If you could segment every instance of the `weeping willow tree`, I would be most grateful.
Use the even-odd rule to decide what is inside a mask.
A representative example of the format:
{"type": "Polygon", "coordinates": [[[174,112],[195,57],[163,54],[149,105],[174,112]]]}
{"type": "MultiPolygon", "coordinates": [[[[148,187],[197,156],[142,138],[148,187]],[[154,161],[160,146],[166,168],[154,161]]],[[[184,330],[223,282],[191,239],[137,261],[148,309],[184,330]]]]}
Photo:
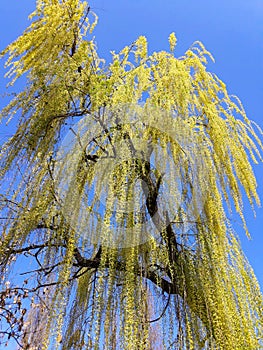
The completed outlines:
{"type": "Polygon", "coordinates": [[[112,63],[106,64],[98,55],[92,33],[98,20],[86,2],[78,0],[38,0],[36,9],[30,17],[31,24],[22,35],[2,52],[6,58],[11,87],[23,75],[27,82],[23,90],[15,95],[1,113],[2,120],[17,120],[17,132],[1,147],[1,243],[0,247],[1,285],[1,342],[15,341],[23,349],[220,349],[261,349],[263,345],[263,319],[262,296],[254,273],[242,251],[238,238],[231,225],[229,218],[232,212],[237,212],[248,235],[243,209],[243,198],[247,197],[252,207],[260,204],[256,189],[257,185],[251,164],[261,160],[261,129],[247,118],[239,100],[228,95],[224,82],[206,70],[207,59],[212,57],[198,41],[180,58],[173,56],[177,37],[172,33],[169,38],[170,50],[147,54],[147,39],[142,36],[118,53],[112,52],[112,63]]]}

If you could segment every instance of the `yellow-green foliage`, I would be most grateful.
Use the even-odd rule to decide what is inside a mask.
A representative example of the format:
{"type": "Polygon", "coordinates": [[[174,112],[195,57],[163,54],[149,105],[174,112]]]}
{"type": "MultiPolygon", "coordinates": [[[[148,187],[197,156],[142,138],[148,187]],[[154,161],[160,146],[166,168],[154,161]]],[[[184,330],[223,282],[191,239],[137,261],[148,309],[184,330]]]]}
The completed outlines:
{"type": "MultiPolygon", "coordinates": [[[[86,3],[78,0],[39,0],[35,11],[30,17],[32,23],[18,39],[8,46],[2,55],[8,55],[7,65],[12,86],[21,75],[27,75],[27,86],[1,111],[1,118],[20,118],[16,133],[3,146],[1,152],[1,178],[14,177],[0,202],[3,209],[9,199],[17,206],[8,212],[9,219],[3,224],[2,241],[0,248],[2,269],[8,275],[7,267],[11,262],[15,252],[30,244],[46,243],[40,255],[44,266],[51,266],[58,262],[54,272],[43,274],[40,283],[51,285],[49,293],[30,309],[23,345],[30,349],[55,347],[63,349],[155,349],[151,331],[155,324],[148,321],[162,315],[156,328],[164,349],[261,349],[263,345],[262,297],[254,274],[227,219],[226,210],[235,209],[240,216],[247,232],[243,209],[243,196],[247,197],[252,206],[260,203],[257,193],[257,185],[251,163],[262,159],[260,153],[262,149],[261,133],[247,117],[239,100],[229,96],[225,84],[206,69],[207,58],[212,58],[201,43],[197,42],[181,57],[175,58],[176,37],[173,32],[169,37],[170,51],[148,53],[146,38],[142,36],[118,53],[112,52],[112,61],[108,66],[98,56],[94,39],[90,36],[98,20],[86,3]],[[155,125],[155,110],[172,115],[172,127],[177,136],[173,138],[156,128],[133,127],[124,119],[121,133],[109,129],[111,140],[105,132],[100,139],[102,147],[93,146],[93,150],[99,158],[112,149],[111,144],[118,143],[127,134],[158,146],[153,152],[158,169],[168,166],[162,154],[170,155],[169,166],[175,166],[174,178],[170,178],[171,183],[181,182],[184,193],[182,206],[169,226],[173,231],[180,246],[172,261],[168,241],[169,232],[162,232],[156,241],[121,249],[105,246],[110,233],[113,207],[118,209],[133,198],[133,187],[140,176],[147,176],[147,168],[127,162],[117,168],[108,182],[105,215],[101,217],[98,204],[102,188],[96,181],[98,165],[90,161],[87,166],[79,163],[78,177],[74,184],[75,197],[68,196],[68,206],[74,208],[74,214],[78,219],[82,196],[87,186],[96,185],[93,201],[88,207],[90,222],[84,223],[98,240],[90,242],[68,224],[61,212],[52,177],[53,156],[67,125],[73,118],[87,116],[96,122],[103,113],[127,105],[134,106],[139,116],[148,113],[148,124],[155,125]],[[195,211],[188,213],[189,190],[192,184],[189,178],[189,165],[179,141],[193,136],[196,147],[194,151],[199,160],[196,177],[199,198],[203,203],[203,209],[195,217],[195,211]],[[96,268],[81,267],[76,273],[76,247],[85,259],[100,259],[100,266],[96,268]],[[193,220],[191,233],[183,233],[180,224],[185,220],[193,220]],[[174,285],[170,297],[164,286],[165,280],[174,285]],[[100,256],[96,257],[99,246],[103,246],[100,256]]],[[[131,213],[128,218],[118,215],[115,229],[121,231],[124,226],[133,227],[136,217],[131,213]]],[[[161,175],[157,170],[154,174],[156,181],[161,175]]]]}

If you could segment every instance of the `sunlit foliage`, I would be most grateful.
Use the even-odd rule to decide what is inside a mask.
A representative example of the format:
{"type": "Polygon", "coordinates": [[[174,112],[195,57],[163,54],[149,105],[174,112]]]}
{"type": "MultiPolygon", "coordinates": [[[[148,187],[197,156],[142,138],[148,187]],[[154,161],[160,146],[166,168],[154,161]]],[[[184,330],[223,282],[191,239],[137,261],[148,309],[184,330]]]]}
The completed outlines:
{"type": "Polygon", "coordinates": [[[7,56],[11,89],[21,75],[27,77],[27,84],[0,113],[3,122],[12,118],[19,120],[15,134],[1,147],[1,229],[0,264],[2,275],[0,295],[2,342],[12,338],[24,349],[207,349],[262,349],[263,319],[262,298],[256,278],[240,247],[239,241],[228,218],[233,210],[238,213],[248,236],[243,210],[243,197],[247,197],[252,207],[260,204],[257,192],[257,185],[251,164],[261,160],[261,129],[248,119],[239,100],[229,95],[225,85],[217,76],[206,70],[207,60],[213,58],[201,43],[197,42],[181,57],[175,58],[176,38],[173,32],[169,37],[170,51],[147,53],[147,39],[142,36],[118,53],[112,52],[112,61],[108,65],[98,55],[92,34],[98,19],[87,4],[79,0],[39,0],[35,11],[30,17],[32,23],[21,36],[7,47],[2,56],[7,56]],[[59,152],[63,136],[71,130],[81,151],[73,168],[68,167],[68,156],[59,163],[59,152]],[[116,151],[128,155],[108,176],[107,186],[103,188],[100,181],[102,160],[116,156],[116,151]],[[68,186],[64,186],[66,200],[62,204],[56,187],[68,170],[77,176],[68,186]],[[172,176],[166,179],[172,199],[180,195],[181,202],[163,206],[165,188],[164,177],[167,169],[173,169],[172,176]],[[113,233],[124,233],[128,230],[134,233],[129,242],[108,242],[113,233]],[[84,144],[80,140],[89,125],[102,131],[84,144]],[[135,231],[136,221],[147,224],[148,232],[140,232],[146,239],[139,241],[135,231]],[[80,134],[76,134],[73,127],[82,117],[85,122],[80,134]],[[194,165],[189,160],[186,144],[191,142],[194,165]],[[81,213],[82,199],[87,198],[87,214],[81,213]],[[126,214],[122,207],[132,202],[133,209],[126,214]],[[104,208],[99,207],[102,193],[106,196],[104,208]],[[83,236],[84,225],[90,233],[83,236]],[[78,224],[72,225],[73,215],[78,224]],[[166,211],[174,206],[175,212],[166,211]]]}

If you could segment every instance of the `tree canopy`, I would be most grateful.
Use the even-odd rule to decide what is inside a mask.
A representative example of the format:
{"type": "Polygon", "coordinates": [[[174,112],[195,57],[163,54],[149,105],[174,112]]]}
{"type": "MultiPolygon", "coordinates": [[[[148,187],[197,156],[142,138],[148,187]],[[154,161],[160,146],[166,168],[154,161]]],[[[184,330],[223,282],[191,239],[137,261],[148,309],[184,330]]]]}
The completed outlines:
{"type": "Polygon", "coordinates": [[[2,276],[0,294],[1,341],[5,342],[12,338],[24,349],[188,349],[259,349],[263,347],[263,301],[259,286],[252,269],[243,253],[229,217],[233,210],[238,213],[248,236],[242,201],[247,197],[252,207],[260,204],[252,164],[262,160],[262,130],[248,119],[239,99],[229,95],[225,85],[216,75],[206,70],[207,60],[213,58],[201,43],[197,42],[180,58],[175,57],[176,38],[173,32],[169,37],[170,51],[148,53],[146,38],[142,36],[118,53],[112,52],[112,60],[108,65],[98,54],[93,32],[98,19],[87,3],[79,0],[38,0],[36,9],[30,17],[32,25],[1,53],[7,57],[8,76],[12,87],[21,76],[26,76],[26,84],[1,112],[1,119],[18,120],[16,132],[2,147],[0,155],[1,171],[1,230],[0,265],[2,276]]]}

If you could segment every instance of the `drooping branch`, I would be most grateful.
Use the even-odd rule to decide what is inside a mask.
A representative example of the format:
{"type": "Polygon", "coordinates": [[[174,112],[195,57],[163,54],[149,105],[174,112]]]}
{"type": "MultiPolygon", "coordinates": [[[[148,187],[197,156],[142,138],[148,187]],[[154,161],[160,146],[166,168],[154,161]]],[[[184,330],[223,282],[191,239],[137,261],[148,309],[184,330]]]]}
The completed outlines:
{"type": "MultiPolygon", "coordinates": [[[[223,83],[216,77],[207,72],[204,63],[207,52],[201,43],[195,44],[180,60],[167,52],[156,52],[150,57],[147,53],[147,40],[142,36],[119,54],[113,54],[113,62],[105,69],[96,53],[94,41],[86,41],[82,34],[92,32],[93,27],[87,18],[91,8],[77,1],[66,1],[39,2],[37,14],[41,14],[23,36],[9,46],[10,62],[15,78],[30,71],[27,90],[18,96],[1,114],[8,117],[14,113],[22,114],[21,123],[15,136],[11,139],[3,153],[1,174],[13,171],[12,165],[23,160],[27,167],[23,186],[14,191],[13,199],[26,204],[20,208],[14,203],[9,202],[11,210],[4,227],[4,245],[0,246],[4,267],[22,253],[35,259],[32,270],[22,273],[37,276],[23,289],[40,297],[43,287],[53,287],[58,299],[48,296],[51,305],[61,317],[60,324],[67,327],[68,339],[62,344],[63,348],[93,348],[81,343],[88,334],[100,333],[101,338],[119,330],[113,325],[116,315],[127,322],[117,335],[124,338],[129,334],[130,348],[143,348],[133,344],[137,335],[141,334],[140,343],[144,346],[146,326],[144,314],[137,323],[141,300],[135,299],[144,293],[144,282],[150,281],[150,291],[168,293],[167,303],[158,317],[172,315],[171,329],[182,331],[179,348],[187,348],[189,343],[194,348],[216,348],[215,343],[205,343],[209,335],[225,348],[236,339],[240,339],[236,348],[257,349],[258,345],[257,335],[262,333],[262,325],[257,318],[260,309],[254,300],[260,300],[260,293],[254,292],[255,280],[245,265],[238,246],[229,244],[222,199],[232,195],[237,211],[241,212],[242,202],[239,181],[250,201],[257,200],[256,182],[246,154],[247,149],[251,155],[258,153],[255,139],[262,146],[242,110],[229,97],[223,83]],[[67,199],[77,212],[84,192],[90,183],[99,179],[100,159],[118,160],[118,142],[125,143],[124,154],[128,146],[129,154],[114,174],[121,186],[110,183],[109,200],[120,205],[132,196],[132,186],[138,178],[142,184],[142,196],[145,200],[139,214],[127,213],[113,220],[113,228],[122,229],[122,224],[133,229],[135,223],[146,224],[149,217],[158,237],[153,253],[150,245],[112,252],[108,247],[87,246],[82,233],[67,226],[61,213],[53,220],[62,201],[57,200],[54,171],[51,166],[45,171],[46,159],[56,152],[64,126],[68,121],[86,116],[100,126],[101,136],[94,135],[81,145],[82,156],[72,173],[77,175],[67,199]],[[204,155],[205,168],[200,167],[197,179],[203,195],[208,188],[202,219],[195,227],[192,241],[195,245],[193,251],[177,230],[178,224],[183,222],[180,213],[173,218],[171,213],[160,210],[163,174],[151,166],[150,157],[166,172],[166,164],[153,149],[155,145],[167,150],[179,170],[173,178],[183,182],[183,214],[187,215],[188,204],[192,194],[192,182],[188,177],[189,167],[177,160],[184,151],[173,138],[181,137],[184,131],[199,135],[196,151],[204,155]],[[146,104],[166,118],[174,110],[173,120],[183,118],[183,127],[170,138],[166,123],[160,124],[168,131],[162,134],[163,128],[138,131],[130,112],[124,126],[125,118],[119,118],[119,124],[112,127],[111,118],[120,105],[137,104],[146,94],[146,104]],[[63,322],[64,306],[71,306],[72,298],[67,303],[59,302],[76,287],[79,300],[63,322]],[[92,302],[91,323],[105,323],[86,332],[87,298],[92,302]],[[98,276],[102,276],[104,288],[108,288],[109,300],[104,300],[105,293],[99,292],[98,276]],[[143,151],[133,140],[133,134],[148,144],[143,151]],[[245,118],[245,123],[235,120],[238,113],[245,118]],[[121,279],[117,292],[110,288],[121,279]],[[44,230],[32,240],[35,230],[44,230]],[[203,181],[202,176],[209,173],[209,181],[203,181]],[[43,12],[40,3],[48,10],[43,12]],[[241,278],[234,276],[237,270],[241,278]]],[[[102,217],[96,196],[89,208],[96,216],[87,223],[94,234],[104,235],[102,222],[111,223],[106,216],[102,217]]],[[[40,327],[37,331],[30,329],[34,345],[42,336],[52,338],[51,331],[40,327]]],[[[39,324],[45,323],[46,315],[39,308],[30,320],[39,324]]],[[[146,122],[137,125],[153,125],[155,118],[148,112],[146,122]]],[[[175,344],[169,336],[164,339],[163,344],[175,344]]],[[[87,192],[92,196],[98,187],[87,192]]],[[[176,41],[172,34],[168,41],[176,41]]]]}

